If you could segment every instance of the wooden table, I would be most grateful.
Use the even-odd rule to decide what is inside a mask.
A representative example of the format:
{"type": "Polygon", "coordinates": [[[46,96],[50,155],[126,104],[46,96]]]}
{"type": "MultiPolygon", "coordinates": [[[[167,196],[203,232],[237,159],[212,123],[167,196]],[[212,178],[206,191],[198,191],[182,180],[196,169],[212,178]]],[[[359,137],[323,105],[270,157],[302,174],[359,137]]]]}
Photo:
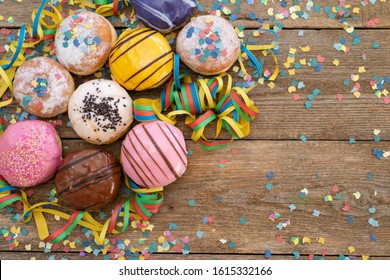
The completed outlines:
{"type": "MultiPolygon", "coordinates": [[[[282,73],[272,85],[268,82],[259,85],[249,94],[261,112],[252,123],[250,135],[244,139],[235,141],[228,148],[206,151],[190,140],[191,131],[180,120],[178,125],[186,137],[187,149],[191,150],[187,172],[183,177],[165,188],[164,201],[159,213],[149,220],[154,229],[145,231],[129,229],[119,236],[113,235],[108,236],[117,253],[129,239],[136,252],[146,249],[152,244],[160,246],[164,232],[169,231],[176,241],[176,248],[172,245],[169,250],[152,254],[151,259],[261,259],[270,257],[274,259],[351,258],[390,259],[390,158],[379,159],[373,153],[373,149],[390,150],[390,110],[389,99],[378,98],[369,83],[374,75],[382,77],[390,74],[390,2],[381,1],[363,6],[360,0],[348,1],[348,25],[343,25],[341,12],[330,19],[329,9],[340,10],[340,1],[314,1],[314,6],[321,2],[320,12],[306,10],[306,0],[294,7],[308,14],[308,19],[293,15],[279,21],[284,26],[279,35],[280,52],[277,56],[282,73]],[[312,102],[311,109],[306,108],[306,102],[315,88],[321,91],[312,102]],[[350,53],[336,50],[334,44],[342,42],[344,37],[350,53]],[[360,44],[354,44],[350,32],[349,26],[355,27],[354,35],[359,36],[360,44]],[[358,99],[351,92],[355,84],[359,82],[361,95],[358,99]],[[295,50],[295,62],[286,68],[287,57],[295,50]],[[182,254],[184,237],[188,237],[189,254],[182,254]],[[304,87],[291,93],[293,82],[303,82],[304,87]],[[317,60],[322,70],[307,65],[311,59],[317,60]],[[276,211],[281,217],[273,221],[268,217],[276,211]],[[326,195],[332,196],[333,201],[325,202],[326,195]],[[375,129],[380,130],[379,137],[374,138],[375,129]],[[207,217],[212,219],[213,223],[203,223],[207,217]],[[380,45],[377,49],[372,46],[375,41],[380,45]],[[366,59],[361,58],[364,51],[366,59]]],[[[46,259],[50,258],[87,259],[120,258],[117,254],[79,253],[85,250],[83,241],[88,240],[82,227],[76,227],[65,243],[53,246],[40,242],[34,223],[26,224],[20,221],[11,221],[21,213],[14,205],[9,213],[3,209],[0,218],[0,227],[10,230],[26,229],[29,234],[17,236],[18,246],[12,241],[0,236],[0,259],[46,259]]],[[[270,15],[284,9],[293,9],[293,1],[288,1],[285,8],[277,1],[271,1],[266,5],[257,0],[252,6],[245,0],[238,6],[223,0],[232,11],[240,7],[237,20],[231,22],[235,26],[244,25],[247,34],[250,29],[262,27],[259,21],[249,19],[254,16],[273,26],[275,22],[270,15]]],[[[6,0],[0,6],[1,28],[10,28],[14,35],[23,23],[31,23],[31,12],[39,6],[40,0],[33,0],[16,3],[6,0]]],[[[63,116],[63,126],[56,126],[64,145],[64,157],[75,148],[92,146],[80,139],[67,125],[68,117],[63,116]]],[[[53,186],[51,182],[33,188],[32,202],[47,201],[53,186]]],[[[145,93],[129,92],[133,99],[146,95],[153,99],[159,96],[161,88],[145,93]]],[[[212,1],[201,0],[204,11],[197,10],[194,15],[208,13],[212,8],[212,1]]],[[[121,140],[104,148],[119,156],[121,140]]],[[[48,218],[51,230],[59,227],[65,222],[48,218]]],[[[6,114],[13,114],[18,106],[14,103],[6,108],[6,114]]],[[[7,44],[8,36],[1,34],[0,46],[7,44]]],[[[274,69],[272,61],[267,56],[265,68],[274,69]]],[[[126,25],[118,19],[114,24],[119,30],[126,25]]],[[[268,43],[271,37],[261,37],[256,39],[268,43]]],[[[125,199],[126,195],[121,193],[115,202],[125,199]]],[[[109,216],[112,204],[103,210],[109,216]]],[[[242,79],[231,71],[235,80],[242,79]]],[[[139,258],[137,254],[125,258],[139,258]]],[[[79,84],[86,79],[77,78],[79,84]]],[[[124,13],[129,16],[129,8],[124,13]]]]}

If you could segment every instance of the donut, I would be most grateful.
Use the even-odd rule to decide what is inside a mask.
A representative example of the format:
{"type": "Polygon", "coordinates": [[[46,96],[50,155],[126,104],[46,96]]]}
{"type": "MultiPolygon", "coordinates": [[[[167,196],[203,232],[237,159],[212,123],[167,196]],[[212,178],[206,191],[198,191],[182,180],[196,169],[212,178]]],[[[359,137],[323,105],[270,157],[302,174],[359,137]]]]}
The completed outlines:
{"type": "Polygon", "coordinates": [[[69,100],[68,111],[68,115],[74,130],[80,137],[90,143],[100,145],[105,144],[109,144],[115,141],[128,131],[133,120],[132,104],[132,100],[127,91],[114,81],[102,79],[95,79],[80,85],[71,96],[69,100]]]}
{"type": "Polygon", "coordinates": [[[185,141],[182,132],[176,127],[161,121],[152,121],[138,124],[128,133],[122,144],[121,151],[121,159],[123,168],[125,172],[135,183],[144,188],[151,188],[168,185],[180,177],[185,172],[187,164],[186,149],[185,141]]]}
{"type": "Polygon", "coordinates": [[[133,0],[132,3],[137,17],[144,25],[148,27],[159,31],[159,32],[166,33],[171,31],[180,27],[185,23],[192,13],[196,5],[195,0],[162,0],[158,1],[152,0],[133,0]]]}
{"type": "Polygon", "coordinates": [[[35,186],[48,181],[55,173],[62,160],[62,148],[60,139],[54,127],[50,124],[44,121],[36,120],[28,120],[11,124],[7,128],[0,139],[0,175],[4,177],[9,184],[14,186],[23,188],[35,186]]]}
{"type": "Polygon", "coordinates": [[[112,74],[112,78],[128,90],[134,90],[139,91],[157,87],[165,82],[171,76],[173,68],[173,53],[171,48],[167,41],[158,31],[144,27],[123,32],[119,37],[118,41],[114,45],[110,54],[109,61],[110,69],[112,74]]]}
{"type": "Polygon", "coordinates": [[[66,156],[60,165],[54,181],[57,194],[60,200],[76,209],[81,210],[95,211],[101,209],[114,199],[119,189],[121,181],[121,167],[119,161],[109,152],[96,149],[79,149],[66,156]]]}
{"type": "Polygon", "coordinates": [[[13,83],[14,89],[13,93],[16,100],[23,109],[32,114],[44,118],[48,118],[56,116],[67,111],[69,97],[74,92],[75,88],[74,80],[68,71],[60,64],[54,60],[46,57],[36,57],[25,62],[17,69],[13,83]]]}
{"type": "Polygon", "coordinates": [[[80,75],[88,75],[94,73],[102,67],[106,63],[112,46],[117,39],[117,35],[115,30],[108,20],[94,12],[83,11],[66,17],[61,23],[56,33],[54,42],[56,55],[59,62],[70,72],[80,75]]]}
{"type": "Polygon", "coordinates": [[[240,53],[240,43],[235,31],[231,24],[226,20],[218,16],[207,15],[198,17],[186,25],[179,33],[176,42],[176,50],[182,60],[189,68],[198,73],[204,75],[216,75],[227,71],[234,63],[237,60],[240,53]]]}

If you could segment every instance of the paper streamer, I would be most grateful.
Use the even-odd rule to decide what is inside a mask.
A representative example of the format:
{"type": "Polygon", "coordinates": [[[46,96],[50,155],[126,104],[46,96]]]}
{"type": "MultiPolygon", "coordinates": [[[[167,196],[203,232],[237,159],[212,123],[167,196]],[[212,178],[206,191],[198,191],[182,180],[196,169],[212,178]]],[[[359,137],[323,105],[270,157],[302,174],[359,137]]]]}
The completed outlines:
{"type": "Polygon", "coordinates": [[[216,77],[201,79],[193,82],[189,75],[179,75],[179,56],[175,53],[174,74],[163,90],[159,99],[154,100],[143,98],[138,99],[133,102],[135,119],[138,121],[150,121],[159,119],[174,125],[176,122],[176,116],[185,116],[185,124],[193,130],[192,140],[200,143],[203,148],[208,150],[225,146],[237,138],[242,138],[248,135],[250,131],[250,123],[255,117],[259,111],[247,94],[254,87],[248,88],[233,87],[232,78],[229,74],[224,73],[216,77]],[[205,135],[205,128],[216,119],[216,129],[214,139],[208,139],[205,135]],[[231,140],[216,140],[221,132],[224,128],[231,136],[231,140]],[[166,115],[162,113],[169,111],[166,115]]]}

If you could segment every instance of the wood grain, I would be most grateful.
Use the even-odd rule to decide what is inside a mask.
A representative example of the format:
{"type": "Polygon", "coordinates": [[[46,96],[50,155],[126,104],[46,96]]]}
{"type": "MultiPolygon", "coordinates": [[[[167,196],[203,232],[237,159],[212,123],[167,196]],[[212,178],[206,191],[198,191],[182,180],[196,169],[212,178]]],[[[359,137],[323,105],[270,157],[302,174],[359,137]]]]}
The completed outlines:
{"type": "MultiPolygon", "coordinates": [[[[238,153],[232,156],[230,148],[209,152],[204,151],[197,144],[187,141],[187,148],[193,150],[193,155],[189,156],[188,170],[183,177],[165,189],[165,198],[159,214],[153,217],[151,221],[155,228],[141,249],[154,241],[174,222],[179,228],[170,232],[179,240],[188,235],[191,253],[220,253],[261,254],[267,249],[276,254],[290,254],[295,250],[308,254],[321,254],[323,248],[330,255],[348,254],[347,246],[354,246],[357,254],[368,254],[372,256],[390,256],[390,248],[384,245],[390,243],[389,224],[389,213],[390,194],[388,190],[388,182],[390,178],[388,171],[389,162],[379,160],[370,154],[375,145],[371,143],[363,143],[352,145],[336,142],[312,142],[238,141],[231,146],[238,153]],[[325,195],[332,194],[331,189],[334,184],[338,185],[343,199],[335,199],[329,203],[324,202],[325,195]],[[311,238],[311,244],[293,246],[289,240],[295,236],[302,238],[306,236],[311,238]],[[276,227],[277,223],[290,220],[291,225],[280,231],[276,227]],[[236,247],[232,249],[218,241],[222,238],[236,243],[236,247]],[[275,211],[282,215],[278,221],[272,221],[267,217],[275,211]],[[370,217],[379,222],[379,228],[374,228],[367,222],[370,217]],[[214,218],[214,223],[205,225],[202,220],[206,216],[214,218]],[[307,188],[309,192],[307,197],[302,200],[300,192],[303,188],[307,188]],[[326,241],[323,246],[315,241],[318,236],[324,237],[326,241]],[[270,171],[274,171],[274,178],[268,181],[265,174],[270,171]],[[290,213],[288,206],[294,202],[297,209],[290,213]],[[267,182],[273,184],[273,190],[267,191],[265,187],[267,182]],[[350,205],[350,210],[346,212],[342,211],[345,202],[350,205]],[[196,233],[199,229],[204,232],[203,238],[197,238],[196,233]],[[369,207],[376,207],[376,214],[368,214],[369,207]],[[374,177],[373,181],[367,178],[367,172],[373,172],[374,177]],[[312,214],[315,209],[321,212],[320,216],[315,218],[312,214]],[[189,199],[195,199],[196,205],[191,207],[188,203],[189,199]],[[359,191],[362,197],[357,201],[354,194],[359,191]],[[370,233],[376,237],[378,242],[370,241],[370,233]],[[222,159],[226,161],[224,168],[218,167],[222,159]],[[246,224],[240,225],[240,217],[246,218],[246,224]],[[353,223],[347,223],[348,216],[353,216],[353,223]],[[280,235],[284,237],[280,243],[275,240],[280,235]]],[[[26,236],[18,236],[20,244],[14,251],[24,251],[24,244],[32,244],[32,251],[39,251],[37,233],[33,224],[27,225],[16,223],[17,226],[26,228],[30,233],[26,236]]],[[[54,185],[50,183],[36,188],[31,201],[46,200],[54,185]]],[[[64,154],[77,148],[91,146],[80,140],[64,140],[64,146],[68,147],[64,154]]],[[[129,231],[121,235],[122,239],[128,238],[134,242],[142,237],[141,231],[129,231]]],[[[10,214],[3,213],[2,226],[10,229],[15,223],[10,221],[10,214]]],[[[70,240],[83,235],[79,226],[70,236],[70,240]]],[[[118,155],[120,142],[106,148],[118,155]]],[[[51,219],[49,224],[51,228],[59,227],[62,223],[51,219]]],[[[8,243],[1,242],[0,250],[8,250],[8,243]]],[[[112,204],[104,210],[108,216],[112,204]]],[[[122,194],[117,200],[122,202],[125,198],[122,194]]],[[[71,250],[80,251],[82,247],[71,250]]]]}

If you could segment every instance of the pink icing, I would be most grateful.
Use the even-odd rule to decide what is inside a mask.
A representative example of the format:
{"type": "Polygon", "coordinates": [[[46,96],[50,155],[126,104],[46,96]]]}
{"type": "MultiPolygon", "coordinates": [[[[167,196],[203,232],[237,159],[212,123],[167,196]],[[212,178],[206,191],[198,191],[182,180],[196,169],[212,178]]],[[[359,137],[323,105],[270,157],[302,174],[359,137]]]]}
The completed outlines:
{"type": "Polygon", "coordinates": [[[150,188],[168,185],[174,181],[182,175],[186,169],[187,163],[185,140],[181,131],[172,125],[159,121],[155,121],[138,124],[130,131],[122,144],[121,157],[124,170],[129,177],[137,184],[143,187],[150,188]]]}
{"type": "Polygon", "coordinates": [[[57,140],[58,135],[54,127],[47,122],[36,120],[27,120],[25,121],[16,123],[8,126],[0,140],[0,173],[8,182],[11,185],[19,187],[31,187],[48,181],[55,173],[62,160],[62,150],[60,144],[57,140]]]}

